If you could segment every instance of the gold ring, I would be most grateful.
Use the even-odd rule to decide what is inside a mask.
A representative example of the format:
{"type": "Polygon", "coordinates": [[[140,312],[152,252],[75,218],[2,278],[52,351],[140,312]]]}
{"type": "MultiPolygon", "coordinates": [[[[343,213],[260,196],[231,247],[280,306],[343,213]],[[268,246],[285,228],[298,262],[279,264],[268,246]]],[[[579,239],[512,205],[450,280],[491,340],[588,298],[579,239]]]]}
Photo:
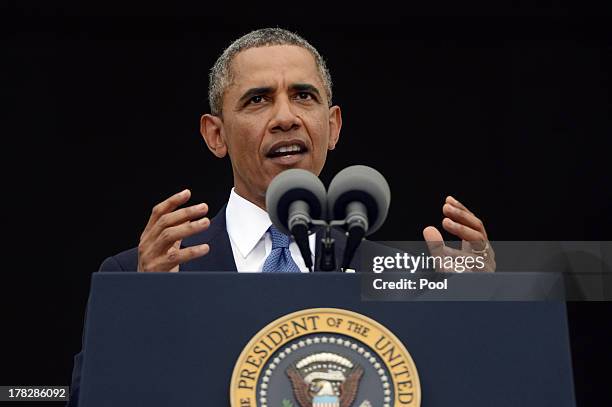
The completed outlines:
{"type": "Polygon", "coordinates": [[[482,255],[483,257],[487,257],[489,248],[490,248],[489,243],[488,241],[485,241],[485,247],[481,250],[476,250],[472,248],[471,250],[473,254],[482,255]]]}

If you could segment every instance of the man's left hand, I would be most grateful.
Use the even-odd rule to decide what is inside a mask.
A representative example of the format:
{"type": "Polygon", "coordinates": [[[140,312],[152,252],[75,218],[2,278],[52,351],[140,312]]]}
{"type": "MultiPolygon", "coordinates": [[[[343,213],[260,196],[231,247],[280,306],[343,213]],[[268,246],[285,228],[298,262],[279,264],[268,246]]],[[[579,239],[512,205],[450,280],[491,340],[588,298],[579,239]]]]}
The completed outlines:
{"type": "MultiPolygon", "coordinates": [[[[454,249],[445,245],[443,238],[439,230],[433,226],[428,226],[423,231],[423,235],[426,241],[431,255],[444,257],[448,256],[457,257],[470,257],[475,258],[481,255],[484,268],[473,267],[470,271],[487,272],[494,272],[496,267],[495,258],[495,254],[489,242],[487,234],[483,222],[461,203],[451,196],[448,196],[443,207],[442,211],[445,216],[442,222],[442,227],[450,233],[458,237],[462,240],[461,250],[454,249]]],[[[438,271],[454,272],[454,269],[445,268],[438,271]]]]}

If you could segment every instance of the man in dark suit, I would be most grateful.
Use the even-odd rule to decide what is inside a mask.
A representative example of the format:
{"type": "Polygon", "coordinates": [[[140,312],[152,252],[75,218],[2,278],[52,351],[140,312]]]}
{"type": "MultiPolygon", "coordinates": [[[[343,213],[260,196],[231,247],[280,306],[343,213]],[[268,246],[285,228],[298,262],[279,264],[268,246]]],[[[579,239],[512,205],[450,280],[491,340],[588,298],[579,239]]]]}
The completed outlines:
{"type": "MultiPolygon", "coordinates": [[[[262,29],[250,33],[233,42],[220,56],[210,72],[209,97],[211,114],[202,115],[200,128],[203,138],[211,152],[218,158],[230,156],[235,184],[228,203],[214,219],[214,228],[206,215],[209,207],[204,203],[181,208],[190,199],[190,190],[184,190],[155,206],[137,248],[104,261],[102,270],[161,271],[224,269],[241,271],[262,271],[267,256],[271,251],[270,221],[265,210],[265,194],[271,179],[287,168],[301,168],[318,175],[324,166],[328,151],[334,149],[338,142],[342,125],[341,108],[332,104],[331,77],[323,59],[314,47],[297,35],[281,29],[262,29]],[[232,256],[226,251],[228,239],[232,256]]],[[[488,239],[482,222],[455,198],[448,197],[443,207],[443,228],[462,239],[466,253],[488,251],[488,239]]],[[[422,232],[432,251],[441,251],[442,234],[431,225],[422,232]]],[[[300,270],[306,271],[294,242],[289,242],[290,256],[300,270]]],[[[310,246],[314,250],[314,236],[310,246]]]]}
{"type": "MultiPolygon", "coordinates": [[[[264,29],[249,33],[232,43],[218,59],[210,73],[209,97],[211,114],[202,115],[200,128],[203,138],[211,152],[218,158],[230,157],[234,179],[234,186],[227,204],[211,221],[207,218],[208,206],[204,203],[183,207],[190,199],[190,190],[185,190],[156,205],[142,234],[138,247],[108,258],[102,264],[100,271],[174,272],[179,271],[225,271],[252,272],[283,271],[308,272],[294,241],[274,228],[265,210],[265,194],[270,181],[282,171],[291,168],[301,168],[319,175],[325,163],[328,151],[334,149],[339,139],[342,123],[341,108],[332,104],[331,77],[323,59],[314,47],[297,35],[281,29],[264,29]]],[[[464,206],[452,197],[448,197],[443,207],[443,228],[463,240],[463,251],[471,255],[490,251],[488,239],[482,222],[464,206]]],[[[440,232],[431,225],[422,232],[432,252],[440,254],[445,249],[440,232]]],[[[80,378],[81,358],[80,354],[75,359],[71,403],[76,406],[80,378]]],[[[343,236],[337,232],[336,252],[342,251],[343,236]]],[[[312,253],[318,256],[316,237],[312,236],[310,241],[312,253]]],[[[490,255],[489,272],[495,267],[490,255]]],[[[358,255],[352,263],[358,268],[358,255]]]]}

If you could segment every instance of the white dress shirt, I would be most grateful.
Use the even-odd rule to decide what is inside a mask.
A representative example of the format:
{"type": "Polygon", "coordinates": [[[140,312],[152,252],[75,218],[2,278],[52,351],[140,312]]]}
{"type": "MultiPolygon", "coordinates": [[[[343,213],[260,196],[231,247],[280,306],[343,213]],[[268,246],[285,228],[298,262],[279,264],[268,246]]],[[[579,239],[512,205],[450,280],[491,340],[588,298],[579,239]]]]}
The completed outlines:
{"type": "MultiPolygon", "coordinates": [[[[232,188],[226,209],[226,224],[235,262],[238,272],[261,272],[265,261],[272,249],[272,242],[268,229],[272,224],[267,212],[239,195],[232,188]]],[[[295,241],[292,236],[289,249],[293,259],[302,272],[309,272],[295,241]]],[[[316,235],[308,236],[313,263],[315,250],[316,235]]]]}

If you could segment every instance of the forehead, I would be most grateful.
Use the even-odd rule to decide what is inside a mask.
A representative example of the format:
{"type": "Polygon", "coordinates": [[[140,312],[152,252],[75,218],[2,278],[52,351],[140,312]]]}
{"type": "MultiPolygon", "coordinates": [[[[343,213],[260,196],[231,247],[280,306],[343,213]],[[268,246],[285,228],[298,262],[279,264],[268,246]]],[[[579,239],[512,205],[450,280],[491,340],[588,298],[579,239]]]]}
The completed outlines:
{"type": "Polygon", "coordinates": [[[248,49],[237,54],[232,61],[232,82],[230,87],[244,88],[254,86],[267,86],[276,85],[278,81],[309,83],[314,85],[323,86],[314,57],[309,51],[301,47],[289,45],[279,45],[277,46],[268,46],[248,49]]]}

